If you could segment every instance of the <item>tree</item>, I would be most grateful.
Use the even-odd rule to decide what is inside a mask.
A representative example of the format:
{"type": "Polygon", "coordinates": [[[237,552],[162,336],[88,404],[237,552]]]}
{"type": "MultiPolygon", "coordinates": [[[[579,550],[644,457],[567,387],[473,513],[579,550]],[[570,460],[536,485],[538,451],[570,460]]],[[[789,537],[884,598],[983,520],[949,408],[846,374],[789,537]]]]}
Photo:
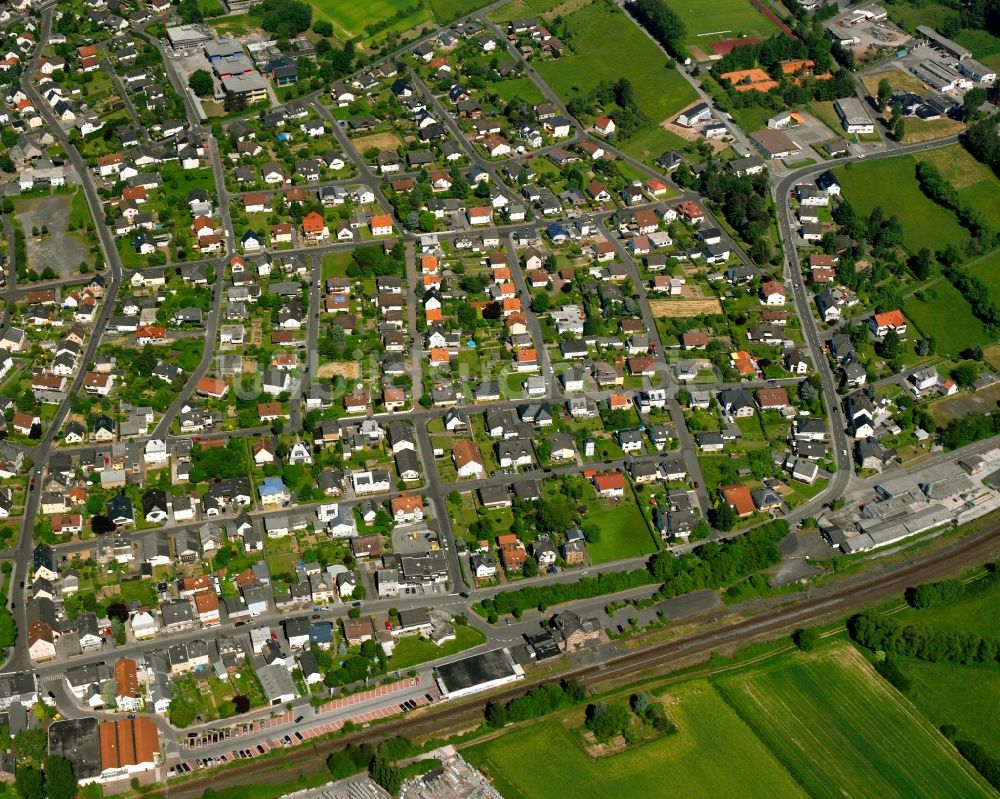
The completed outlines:
{"type": "Polygon", "coordinates": [[[369,767],[369,776],[378,784],[388,792],[394,796],[398,794],[402,781],[402,776],[400,770],[390,761],[384,757],[381,752],[373,758],[369,767]]]}
{"type": "Polygon", "coordinates": [[[630,720],[628,711],[624,706],[616,704],[608,704],[601,702],[587,706],[585,725],[599,741],[606,741],[621,733],[629,726],[630,720]]]}
{"type": "Polygon", "coordinates": [[[796,630],[793,634],[793,641],[800,650],[807,652],[812,650],[818,645],[820,638],[819,631],[815,628],[805,628],[796,630]]]}
{"type": "Polygon", "coordinates": [[[16,769],[15,784],[18,795],[23,799],[44,799],[45,793],[42,782],[42,776],[40,771],[32,766],[21,766],[16,769]]]}
{"type": "Polygon", "coordinates": [[[714,527],[723,532],[731,530],[736,523],[737,519],[735,512],[731,506],[725,501],[719,501],[712,512],[712,522],[714,527]]]}
{"type": "Polygon", "coordinates": [[[967,115],[971,117],[977,113],[979,108],[987,101],[987,89],[977,87],[967,91],[963,99],[963,106],[967,115]]]}
{"type": "Polygon", "coordinates": [[[890,82],[884,78],[879,81],[877,92],[877,106],[880,113],[884,113],[891,98],[892,92],[892,88],[890,82]]]}
{"type": "Polygon", "coordinates": [[[189,88],[199,97],[203,98],[212,96],[214,92],[214,86],[212,76],[207,70],[199,69],[190,74],[188,84],[189,88]]]}
{"type": "Polygon", "coordinates": [[[45,786],[48,799],[74,799],[77,792],[77,783],[70,763],[66,758],[56,755],[47,757],[45,764],[45,786]]]}
{"type": "Polygon", "coordinates": [[[489,726],[495,729],[503,727],[507,722],[508,718],[506,709],[504,705],[495,701],[491,701],[486,704],[485,713],[486,722],[489,726]]]}
{"type": "Polygon", "coordinates": [[[977,364],[973,361],[965,361],[951,369],[951,376],[960,387],[969,387],[976,381],[979,375],[979,369],[977,364]]]}
{"type": "Polygon", "coordinates": [[[901,341],[898,333],[894,330],[890,330],[877,345],[877,352],[884,358],[889,359],[893,359],[899,356],[901,349],[901,341]]]}

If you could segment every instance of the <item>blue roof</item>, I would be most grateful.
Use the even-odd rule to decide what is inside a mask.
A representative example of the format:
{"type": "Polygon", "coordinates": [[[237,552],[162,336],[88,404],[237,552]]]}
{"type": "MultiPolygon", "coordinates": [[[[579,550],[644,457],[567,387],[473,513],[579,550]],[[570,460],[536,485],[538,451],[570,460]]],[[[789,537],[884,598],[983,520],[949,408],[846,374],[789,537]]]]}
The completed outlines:
{"type": "Polygon", "coordinates": [[[274,477],[267,477],[263,482],[259,488],[259,492],[262,497],[274,494],[284,493],[286,489],[281,477],[274,477]]]}

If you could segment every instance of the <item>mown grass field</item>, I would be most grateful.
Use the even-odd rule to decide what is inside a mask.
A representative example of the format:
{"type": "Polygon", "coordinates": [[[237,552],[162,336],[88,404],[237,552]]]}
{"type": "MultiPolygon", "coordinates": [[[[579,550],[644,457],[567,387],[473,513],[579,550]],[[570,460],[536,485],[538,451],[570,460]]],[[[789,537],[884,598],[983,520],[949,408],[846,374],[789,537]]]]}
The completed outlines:
{"type": "Polygon", "coordinates": [[[535,68],[541,76],[566,103],[577,96],[589,94],[600,81],[628,77],[633,85],[637,106],[650,119],[651,127],[672,116],[697,99],[696,93],[657,47],[624,12],[610,9],[605,4],[590,4],[566,16],[574,52],[561,58],[539,62],[535,68]]]}
{"type": "Polygon", "coordinates": [[[904,247],[913,253],[926,246],[935,252],[949,243],[959,244],[967,238],[967,232],[958,222],[954,215],[926,197],[919,188],[915,175],[915,160],[910,155],[867,162],[836,169],[835,173],[842,187],[842,196],[848,200],[859,214],[867,216],[874,207],[881,205],[887,217],[893,215],[898,217],[904,229],[904,247]],[[887,198],[885,189],[888,185],[892,187],[891,199],[887,198]]]}
{"type": "Polygon", "coordinates": [[[656,545],[633,495],[627,486],[625,497],[613,503],[598,499],[591,503],[583,524],[596,524],[601,530],[599,541],[587,544],[587,549],[591,563],[595,564],[641,556],[656,551],[656,545]]]}
{"type": "Polygon", "coordinates": [[[778,661],[716,681],[721,693],[812,798],[871,797],[909,799],[916,797],[983,797],[995,795],[949,743],[920,713],[868,665],[857,650],[844,645],[810,656],[778,661]]]}
{"type": "Polygon", "coordinates": [[[982,325],[973,314],[970,304],[950,282],[941,278],[921,294],[922,300],[915,295],[907,298],[903,306],[904,313],[920,330],[924,335],[934,335],[936,352],[945,355],[955,355],[970,346],[986,344],[991,342],[982,325]]]}
{"type": "Polygon", "coordinates": [[[500,792],[508,799],[603,799],[633,797],[649,799],[744,797],[749,795],[779,799],[805,796],[789,775],[715,691],[705,682],[692,682],[679,687],[668,710],[680,732],[595,761],[583,749],[579,740],[558,719],[536,724],[461,751],[470,762],[488,772],[500,792]]]}
{"type": "Polygon", "coordinates": [[[994,302],[1000,303],[1000,250],[970,262],[966,268],[985,283],[994,302]]]}
{"type": "Polygon", "coordinates": [[[995,712],[1000,703],[1000,670],[996,666],[975,664],[965,665],[944,662],[934,663],[901,657],[897,662],[905,676],[912,682],[906,695],[935,726],[953,723],[958,729],[957,738],[961,740],[973,740],[985,746],[995,758],[1000,758],[1000,715],[995,712]]]}
{"type": "Polygon", "coordinates": [[[1000,637],[1000,614],[995,613],[1000,601],[1000,586],[995,585],[985,592],[953,605],[942,607],[917,609],[908,607],[896,614],[895,618],[902,622],[917,623],[943,630],[961,630],[991,637],[1000,637]]]}
{"type": "Polygon", "coordinates": [[[667,5],[678,14],[685,26],[687,34],[684,43],[706,46],[708,42],[740,37],[742,35],[764,38],[778,32],[776,27],[765,17],[752,6],[749,0],[714,0],[710,3],[706,3],[701,0],[667,0],[667,5]]]}

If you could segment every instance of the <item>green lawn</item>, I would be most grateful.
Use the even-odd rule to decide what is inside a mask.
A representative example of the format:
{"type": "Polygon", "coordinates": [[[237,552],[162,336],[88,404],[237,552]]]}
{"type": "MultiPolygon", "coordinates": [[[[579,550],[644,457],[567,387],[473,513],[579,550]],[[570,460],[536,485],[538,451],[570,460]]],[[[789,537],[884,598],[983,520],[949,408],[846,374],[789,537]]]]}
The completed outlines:
{"type": "Polygon", "coordinates": [[[937,353],[947,355],[954,355],[968,347],[992,342],[981,323],[974,317],[969,303],[950,282],[942,278],[921,294],[923,301],[915,295],[905,299],[903,309],[905,314],[920,330],[924,335],[934,335],[937,353]]]}
{"type": "Polygon", "coordinates": [[[342,277],[346,276],[346,270],[353,260],[351,252],[333,252],[323,256],[322,261],[322,279],[325,280],[332,277],[342,277]]]}
{"type": "Polygon", "coordinates": [[[527,77],[522,77],[502,81],[490,84],[487,90],[503,100],[508,102],[518,97],[531,105],[543,102],[544,98],[541,91],[533,80],[527,77]]]}
{"type": "Polygon", "coordinates": [[[938,731],[868,665],[856,649],[845,645],[806,657],[780,659],[758,669],[717,680],[722,695],[813,798],[874,797],[982,797],[995,795],[938,731]]]}
{"type": "Polygon", "coordinates": [[[770,21],[754,8],[748,0],[712,0],[711,4],[697,0],[667,0],[667,6],[676,12],[683,22],[686,29],[685,43],[699,46],[704,52],[706,42],[754,35],[765,38],[777,32],[777,28],[770,21]]]}
{"type": "Polygon", "coordinates": [[[592,501],[583,524],[595,524],[601,529],[599,541],[587,545],[590,561],[594,564],[641,556],[654,552],[657,548],[631,490],[627,485],[625,497],[615,502],[598,499],[592,501]]]}
{"type": "Polygon", "coordinates": [[[658,125],[647,127],[632,137],[620,148],[627,154],[641,160],[650,161],[658,157],[664,152],[668,150],[683,152],[691,147],[691,143],[658,125]]]}
{"type": "Polygon", "coordinates": [[[415,665],[453,655],[485,643],[485,635],[477,629],[469,626],[455,625],[456,638],[439,646],[428,639],[416,636],[406,636],[398,638],[388,665],[393,670],[407,669],[415,665]]]}
{"type": "Polygon", "coordinates": [[[606,4],[594,4],[585,6],[566,17],[574,52],[561,58],[539,62],[536,68],[541,76],[566,102],[581,94],[589,94],[600,81],[628,77],[632,83],[638,108],[649,118],[651,125],[657,125],[697,99],[695,92],[652,41],[640,30],[624,12],[611,10],[606,4]]]}
{"type": "Polygon", "coordinates": [[[838,168],[835,173],[842,187],[842,196],[850,201],[858,213],[867,216],[874,207],[881,205],[887,216],[896,215],[902,224],[904,232],[904,247],[913,253],[926,246],[935,252],[949,243],[960,244],[969,236],[954,215],[926,197],[920,189],[915,176],[915,159],[908,155],[838,168]],[[891,198],[887,197],[885,190],[888,185],[892,187],[891,198]]]}
{"type": "Polygon", "coordinates": [[[775,799],[806,796],[790,776],[712,688],[705,682],[686,683],[670,693],[677,701],[669,705],[669,714],[680,730],[674,735],[659,738],[621,753],[595,760],[586,753],[577,737],[558,719],[535,724],[461,751],[464,757],[476,766],[485,770],[506,799],[600,799],[641,797],[645,799],[684,799],[754,796],[775,799]]]}

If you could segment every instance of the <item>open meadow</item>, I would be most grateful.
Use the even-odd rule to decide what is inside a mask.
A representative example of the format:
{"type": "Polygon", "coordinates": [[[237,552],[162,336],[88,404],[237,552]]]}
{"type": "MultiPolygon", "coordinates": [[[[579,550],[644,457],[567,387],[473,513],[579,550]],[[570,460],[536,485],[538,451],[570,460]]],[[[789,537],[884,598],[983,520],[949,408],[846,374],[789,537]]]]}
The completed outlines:
{"type": "Polygon", "coordinates": [[[882,205],[886,216],[896,215],[904,229],[903,246],[911,253],[926,247],[934,251],[942,249],[949,243],[961,244],[969,235],[954,215],[925,196],[918,185],[915,174],[916,160],[909,155],[844,166],[834,171],[842,187],[842,196],[849,201],[859,214],[867,216],[874,207],[882,205]],[[886,186],[892,186],[891,200],[886,195],[886,186]]]}
{"type": "Polygon", "coordinates": [[[633,85],[637,107],[648,117],[652,128],[698,99],[694,91],[664,54],[626,14],[603,3],[595,3],[584,7],[565,17],[573,52],[558,59],[540,61],[536,67],[539,74],[566,103],[577,96],[589,94],[600,81],[628,77],[633,85]]]}
{"type": "Polygon", "coordinates": [[[716,683],[723,696],[813,798],[871,797],[909,799],[916,797],[984,797],[994,795],[979,775],[962,759],[954,748],[912,705],[874,671],[857,650],[849,646],[839,646],[810,655],[776,660],[764,666],[719,679],[716,683]]]}
{"type": "Polygon", "coordinates": [[[595,761],[586,753],[580,740],[560,718],[532,725],[463,750],[463,756],[488,773],[506,799],[608,799],[612,797],[653,799],[678,797],[714,799],[754,795],[776,799],[806,796],[789,775],[707,682],[690,682],[671,691],[668,713],[678,726],[679,732],[595,761]],[[553,763],[558,761],[558,778],[545,778],[552,774],[553,763]]]}

